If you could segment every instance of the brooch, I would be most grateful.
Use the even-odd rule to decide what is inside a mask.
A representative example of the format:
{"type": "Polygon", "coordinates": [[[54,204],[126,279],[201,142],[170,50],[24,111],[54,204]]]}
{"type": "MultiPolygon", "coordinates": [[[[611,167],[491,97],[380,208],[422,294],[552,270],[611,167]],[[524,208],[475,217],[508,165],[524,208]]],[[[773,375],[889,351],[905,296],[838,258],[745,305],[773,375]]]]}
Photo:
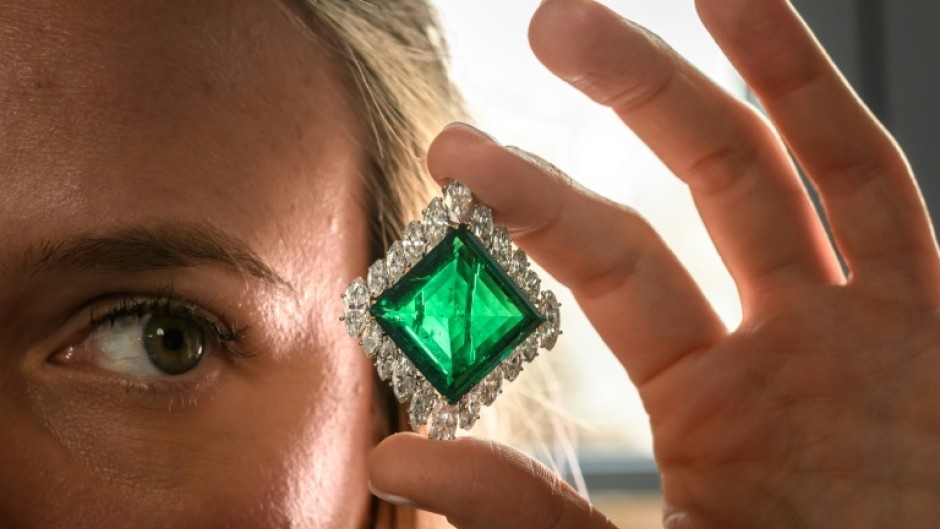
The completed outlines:
{"type": "Polygon", "coordinates": [[[453,180],[444,187],[443,196],[434,197],[422,213],[423,219],[409,222],[400,240],[391,244],[385,257],[370,265],[366,279],[356,277],[343,294],[344,310],[341,319],[351,337],[358,337],[365,354],[373,360],[380,380],[389,381],[399,403],[410,401],[408,413],[412,429],[428,424],[431,439],[453,439],[458,426],[468,431],[478,419],[482,406],[491,405],[500,393],[503,382],[516,380],[525,364],[536,358],[539,348],[552,349],[559,335],[559,304],[552,291],[542,291],[540,277],[530,268],[525,252],[513,246],[506,226],[494,226],[491,208],[475,202],[469,188],[453,180]]]}

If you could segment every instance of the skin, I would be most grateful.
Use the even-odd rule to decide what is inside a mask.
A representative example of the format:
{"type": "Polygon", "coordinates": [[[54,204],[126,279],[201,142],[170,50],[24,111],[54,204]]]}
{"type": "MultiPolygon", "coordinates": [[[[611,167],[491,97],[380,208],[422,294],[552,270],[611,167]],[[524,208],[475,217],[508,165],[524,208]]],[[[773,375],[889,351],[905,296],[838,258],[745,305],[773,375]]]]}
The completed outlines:
{"type": "MultiPolygon", "coordinates": [[[[385,500],[443,514],[458,528],[611,528],[610,522],[543,467],[511,449],[486,441],[435,442],[408,433],[391,436],[365,457],[379,435],[368,362],[335,320],[336,295],[367,263],[365,214],[361,210],[362,132],[335,63],[271,3],[215,1],[152,3],[106,0],[76,5],[4,0],[0,60],[0,466],[0,524],[8,527],[362,527],[370,524],[367,482],[385,500]],[[248,325],[239,356],[219,347],[188,374],[159,381],[101,369],[89,319],[129,297],[169,296],[235,326],[248,325]]],[[[549,165],[460,124],[446,129],[429,149],[428,164],[436,179],[460,178],[511,227],[518,243],[571,289],[639,389],[650,414],[666,504],[665,526],[675,529],[734,527],[933,527],[938,523],[940,376],[940,259],[910,168],[895,143],[855,98],[784,0],[698,0],[702,19],[766,107],[774,126],[708,82],[647,32],[588,0],[547,0],[529,28],[533,50],[551,71],[617,112],[689,187],[740,290],[746,314],[739,330],[726,331],[677,259],[634,212],[577,187],[549,165]],[[787,157],[783,139],[818,187],[850,277],[844,276],[787,157]]]]}
{"type": "MultiPolygon", "coordinates": [[[[647,31],[589,0],[546,0],[536,11],[528,32],[534,53],[553,73],[618,114],[691,190],[700,212],[739,289],[745,313],[739,329],[726,330],[693,281],[649,226],[632,211],[579,188],[548,164],[464,125],[449,126],[430,147],[427,161],[435,179],[459,178],[509,226],[517,243],[569,288],[638,388],[650,417],[665,502],[664,525],[669,529],[883,527],[920,528],[940,525],[940,332],[940,259],[930,223],[909,165],[893,139],[858,100],[786,0],[697,0],[696,5],[705,25],[762,102],[770,120],[718,88],[647,31]],[[850,273],[845,275],[785,149],[789,148],[820,194],[839,251],[850,273]]],[[[437,442],[402,433],[384,440],[372,454],[372,491],[388,500],[443,514],[458,528],[611,529],[612,524],[547,469],[512,449],[476,439],[437,442]]]]}
{"type": "Polygon", "coordinates": [[[0,527],[267,527],[356,528],[368,525],[372,500],[367,488],[366,455],[378,436],[370,365],[336,319],[341,307],[337,297],[357,271],[366,268],[366,216],[361,209],[362,131],[337,63],[272,2],[189,1],[155,2],[126,1],[64,2],[3,0],[0,9],[0,279],[0,527]],[[105,312],[128,296],[168,296],[236,326],[248,326],[239,348],[254,355],[238,358],[215,346],[193,371],[174,377],[143,378],[101,369],[89,341],[90,312],[105,312]],[[191,237],[181,245],[220,243],[213,256],[179,255],[176,262],[146,248],[170,248],[180,235],[191,237]],[[136,246],[126,240],[129,233],[148,239],[136,246]]]}

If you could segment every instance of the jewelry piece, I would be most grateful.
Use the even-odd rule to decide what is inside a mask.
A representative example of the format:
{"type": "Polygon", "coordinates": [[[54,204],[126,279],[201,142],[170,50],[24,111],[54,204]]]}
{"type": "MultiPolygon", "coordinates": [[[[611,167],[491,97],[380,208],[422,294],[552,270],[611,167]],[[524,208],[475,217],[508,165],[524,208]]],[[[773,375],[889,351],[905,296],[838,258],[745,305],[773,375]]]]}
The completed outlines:
{"type": "Polygon", "coordinates": [[[370,265],[366,279],[356,277],[343,294],[344,308],[343,321],[350,336],[359,338],[366,355],[374,361],[380,379],[390,382],[398,402],[410,401],[409,420],[413,430],[429,423],[429,437],[436,439],[453,439],[458,425],[468,431],[479,418],[482,405],[490,405],[501,392],[503,381],[514,381],[524,366],[537,356],[539,347],[552,350],[560,333],[559,303],[552,291],[540,291],[541,279],[530,267],[524,251],[513,247],[506,226],[494,227],[492,213],[486,205],[475,204],[470,189],[453,180],[445,186],[442,197],[434,197],[423,212],[423,220],[409,222],[401,239],[390,246],[385,257],[370,265]]]}

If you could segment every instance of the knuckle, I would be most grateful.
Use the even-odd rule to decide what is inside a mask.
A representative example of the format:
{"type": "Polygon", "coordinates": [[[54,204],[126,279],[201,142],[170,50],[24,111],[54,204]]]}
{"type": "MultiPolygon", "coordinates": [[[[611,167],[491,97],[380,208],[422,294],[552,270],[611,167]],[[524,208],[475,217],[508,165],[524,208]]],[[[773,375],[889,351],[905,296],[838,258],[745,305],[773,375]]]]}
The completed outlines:
{"type": "Polygon", "coordinates": [[[560,476],[544,465],[519,451],[492,441],[487,441],[479,444],[482,450],[490,453],[488,458],[474,458],[476,462],[464,477],[468,503],[464,507],[469,512],[488,512],[489,517],[498,517],[507,527],[530,527],[542,529],[559,529],[570,526],[574,518],[594,519],[596,514],[589,504],[574,492],[560,476]],[[499,462],[499,466],[507,471],[499,482],[493,482],[492,464],[486,465],[484,461],[499,462]],[[502,501],[492,501],[495,495],[500,495],[502,501]],[[586,517],[582,517],[581,508],[587,508],[586,517]]]}
{"type": "Polygon", "coordinates": [[[759,117],[753,116],[753,112],[749,112],[740,120],[738,128],[742,133],[736,135],[739,141],[725,141],[695,156],[678,174],[686,183],[697,192],[705,196],[720,194],[746,180],[753,184],[756,178],[749,178],[780,169],[774,163],[772,153],[778,152],[778,147],[782,142],[774,129],[759,117]]]}
{"type": "Polygon", "coordinates": [[[620,64],[612,68],[590,71],[571,82],[575,87],[592,97],[596,102],[622,114],[632,113],[657,100],[669,89],[675,76],[675,70],[669,67],[664,70],[650,71],[635,65],[631,66],[620,64]]]}
{"type": "Polygon", "coordinates": [[[813,178],[823,194],[833,198],[848,198],[856,194],[874,184],[883,184],[901,179],[907,179],[911,177],[912,173],[909,166],[903,158],[892,152],[885,153],[873,151],[867,154],[854,158],[840,160],[818,171],[813,178]]]}
{"type": "Polygon", "coordinates": [[[731,188],[741,181],[743,176],[752,172],[757,162],[757,150],[752,144],[737,144],[735,145],[722,145],[697,157],[682,174],[683,180],[695,191],[706,196],[716,195],[724,192],[731,188]]]}

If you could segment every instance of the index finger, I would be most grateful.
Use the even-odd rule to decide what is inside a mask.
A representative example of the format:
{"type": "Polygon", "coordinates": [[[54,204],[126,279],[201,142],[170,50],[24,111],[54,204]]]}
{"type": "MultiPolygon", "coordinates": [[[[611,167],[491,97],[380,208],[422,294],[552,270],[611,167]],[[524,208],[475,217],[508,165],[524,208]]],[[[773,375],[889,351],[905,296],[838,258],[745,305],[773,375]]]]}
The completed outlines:
{"type": "Polygon", "coordinates": [[[467,185],[482,202],[492,208],[498,221],[514,232],[514,239],[552,275],[571,290],[596,329],[627,370],[633,381],[640,386],[689,353],[710,346],[726,335],[726,329],[689,274],[648,223],[630,210],[575,185],[558,171],[534,161],[534,157],[505,148],[468,126],[459,124],[447,127],[433,142],[428,151],[428,166],[433,177],[440,181],[458,180],[467,185]]]}

